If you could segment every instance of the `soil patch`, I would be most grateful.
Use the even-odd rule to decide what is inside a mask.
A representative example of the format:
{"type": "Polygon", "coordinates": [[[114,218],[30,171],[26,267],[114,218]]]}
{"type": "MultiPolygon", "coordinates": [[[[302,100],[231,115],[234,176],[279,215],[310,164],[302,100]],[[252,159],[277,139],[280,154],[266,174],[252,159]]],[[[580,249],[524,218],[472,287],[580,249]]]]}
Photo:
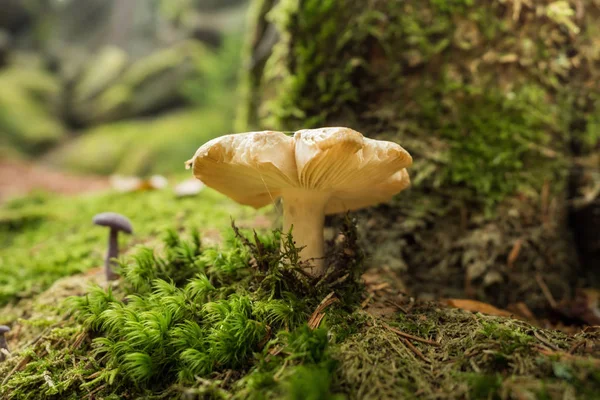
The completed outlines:
{"type": "Polygon", "coordinates": [[[101,190],[109,188],[109,182],[107,178],[98,176],[91,176],[71,174],[40,165],[21,161],[9,160],[11,161],[0,161],[0,203],[7,200],[10,197],[26,194],[34,190],[42,190],[64,194],[76,194],[91,191],[101,190]]]}

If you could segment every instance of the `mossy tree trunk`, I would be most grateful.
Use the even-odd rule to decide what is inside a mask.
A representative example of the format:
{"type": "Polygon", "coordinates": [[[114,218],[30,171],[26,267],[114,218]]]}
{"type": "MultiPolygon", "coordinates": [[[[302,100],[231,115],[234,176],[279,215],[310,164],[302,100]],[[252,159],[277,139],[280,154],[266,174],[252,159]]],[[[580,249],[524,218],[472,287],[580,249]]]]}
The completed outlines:
{"type": "MultiPolygon", "coordinates": [[[[524,301],[534,313],[548,309],[548,296],[542,289],[546,284],[556,301],[573,297],[575,288],[589,283],[582,265],[593,265],[589,259],[581,262],[574,239],[583,237],[569,225],[572,199],[582,184],[590,185],[588,176],[598,176],[598,159],[574,159],[597,150],[600,134],[599,120],[600,4],[597,0],[547,1],[419,0],[391,1],[379,0],[257,0],[254,5],[251,57],[246,76],[246,96],[240,128],[293,130],[323,125],[348,125],[371,137],[397,141],[413,155],[415,162],[410,171],[414,187],[390,203],[361,213],[371,253],[371,265],[394,268],[410,292],[418,296],[473,297],[503,306],[524,301]]],[[[583,230],[586,258],[598,254],[598,228],[583,230]]],[[[574,213],[578,228],[590,219],[574,213]]],[[[593,207],[588,190],[583,210],[593,207]]]]}

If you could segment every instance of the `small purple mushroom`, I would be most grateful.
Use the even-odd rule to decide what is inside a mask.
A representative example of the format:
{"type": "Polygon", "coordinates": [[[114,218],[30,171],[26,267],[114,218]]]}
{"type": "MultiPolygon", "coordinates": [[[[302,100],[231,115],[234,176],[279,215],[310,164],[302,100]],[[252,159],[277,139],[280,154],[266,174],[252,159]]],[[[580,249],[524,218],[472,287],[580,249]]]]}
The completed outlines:
{"type": "Polygon", "coordinates": [[[7,344],[5,336],[4,338],[5,333],[9,332],[10,330],[9,326],[4,325],[0,325],[0,362],[4,361],[6,356],[5,352],[9,352],[7,344]]]}
{"type": "Polygon", "coordinates": [[[117,279],[118,275],[113,270],[114,261],[111,260],[118,257],[118,232],[122,231],[128,234],[134,233],[131,224],[131,223],[127,217],[113,212],[106,212],[95,215],[93,218],[93,224],[101,226],[105,226],[110,228],[108,248],[107,254],[105,260],[105,268],[106,278],[108,281],[117,279]]]}

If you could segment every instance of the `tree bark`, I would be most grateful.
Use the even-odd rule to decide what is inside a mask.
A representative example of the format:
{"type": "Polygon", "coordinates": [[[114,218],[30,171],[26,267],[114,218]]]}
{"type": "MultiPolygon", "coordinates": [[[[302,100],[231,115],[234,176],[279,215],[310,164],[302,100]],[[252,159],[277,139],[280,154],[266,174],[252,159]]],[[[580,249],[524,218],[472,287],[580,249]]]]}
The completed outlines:
{"type": "Polygon", "coordinates": [[[411,153],[415,161],[410,171],[413,187],[389,203],[360,213],[371,266],[393,268],[412,294],[422,297],[471,297],[505,307],[522,301],[537,314],[547,312],[551,303],[574,297],[576,288],[589,285],[594,275],[589,258],[580,261],[582,245],[598,257],[599,232],[572,209],[573,197],[582,197],[581,187],[590,183],[581,176],[598,175],[599,160],[589,161],[590,154],[599,151],[600,123],[598,76],[600,57],[596,24],[600,17],[600,4],[594,0],[574,0],[567,2],[536,1],[430,0],[385,1],[381,0],[259,0],[254,3],[256,29],[250,35],[251,58],[262,62],[248,64],[241,128],[293,130],[318,126],[344,125],[358,130],[367,136],[396,141],[411,153]],[[256,44],[272,40],[269,51],[256,44]],[[265,37],[272,26],[276,31],[275,39],[265,37]],[[581,165],[584,154],[587,167],[581,165]]]}

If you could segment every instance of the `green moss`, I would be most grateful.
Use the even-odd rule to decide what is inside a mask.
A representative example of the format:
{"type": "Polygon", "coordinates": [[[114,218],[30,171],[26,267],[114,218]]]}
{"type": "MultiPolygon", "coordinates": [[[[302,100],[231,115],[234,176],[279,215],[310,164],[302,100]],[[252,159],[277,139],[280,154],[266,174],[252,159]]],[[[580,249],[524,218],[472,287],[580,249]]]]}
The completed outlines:
{"type": "MultiPolygon", "coordinates": [[[[264,70],[251,71],[255,86],[253,96],[259,125],[289,130],[325,124],[343,124],[363,128],[365,134],[400,141],[414,156],[416,174],[430,173],[429,177],[413,180],[416,186],[441,191],[451,190],[460,197],[490,209],[512,194],[537,191],[545,180],[563,181],[565,167],[555,155],[566,151],[570,140],[569,117],[564,111],[573,105],[553,96],[563,73],[557,68],[549,71],[543,66],[564,55],[543,40],[537,28],[519,28],[513,20],[498,17],[506,12],[504,5],[485,7],[473,0],[378,3],[367,9],[358,2],[346,2],[342,8],[334,2],[301,2],[292,0],[278,3],[267,15],[281,35],[269,56],[264,70]],[[515,35],[515,29],[524,30],[522,42],[515,35]],[[539,53],[531,52],[532,47],[538,47],[539,53]],[[513,69],[513,63],[520,65],[520,70],[513,69]]],[[[535,17],[535,21],[549,30],[562,26],[561,22],[535,17]]]]}
{"type": "Polygon", "coordinates": [[[99,53],[92,58],[87,68],[83,71],[81,76],[73,89],[74,102],[76,106],[87,101],[101,93],[109,85],[116,81],[126,68],[128,61],[128,56],[126,52],[120,48],[116,47],[105,47],[99,51],[99,53]]]}
{"type": "Polygon", "coordinates": [[[242,35],[230,34],[224,37],[223,42],[217,52],[201,58],[196,61],[197,75],[183,82],[182,91],[185,97],[195,105],[209,108],[220,109],[220,113],[226,115],[231,119],[235,118],[234,112],[237,98],[238,77],[242,63],[242,54],[239,50],[242,46],[242,35]]]}
{"type": "MultiPolygon", "coordinates": [[[[492,90],[483,90],[470,86],[461,86],[451,81],[447,81],[441,92],[426,88],[417,96],[416,101],[421,107],[426,118],[423,128],[440,135],[448,141],[449,151],[442,156],[446,165],[440,169],[442,185],[446,187],[460,186],[472,189],[465,194],[472,200],[474,194],[485,204],[492,206],[503,200],[507,193],[514,193],[532,187],[541,187],[544,181],[562,181],[566,176],[566,161],[557,160],[553,149],[557,146],[552,131],[560,128],[560,108],[543,103],[546,92],[538,85],[526,86],[509,93],[492,90]],[[440,103],[437,99],[440,95],[457,100],[451,106],[440,103]]],[[[565,188],[560,185],[552,188],[557,192],[565,188]]],[[[568,139],[564,137],[562,147],[566,147],[568,139]]]]}
{"type": "Polygon", "coordinates": [[[533,341],[532,337],[522,332],[519,328],[502,326],[496,323],[484,323],[480,333],[487,338],[497,341],[499,344],[502,352],[506,354],[511,354],[522,348],[526,348],[533,341]]]}
{"type": "Polygon", "coordinates": [[[322,325],[328,329],[331,342],[336,343],[343,343],[346,339],[355,334],[357,334],[368,319],[366,315],[358,313],[348,314],[341,309],[335,304],[329,307],[332,311],[322,320],[322,325]]]}
{"type": "Polygon", "coordinates": [[[330,16],[337,15],[342,20],[347,14],[346,8],[340,3],[333,0],[312,0],[308,1],[286,0],[279,3],[270,13],[270,18],[277,27],[282,36],[280,41],[273,50],[275,59],[283,58],[288,59],[284,65],[267,62],[265,73],[267,77],[279,80],[279,89],[265,106],[271,111],[265,123],[275,126],[281,125],[281,121],[302,120],[305,126],[313,126],[323,122],[330,115],[338,111],[343,104],[357,100],[357,94],[351,82],[351,76],[358,65],[351,63],[339,64],[335,56],[320,53],[320,46],[334,47],[336,51],[341,51],[345,45],[346,36],[340,35],[338,22],[330,16]],[[320,112],[308,113],[308,110],[318,111],[313,108],[315,101],[322,105],[320,112]],[[333,65],[342,65],[342,71],[334,70],[333,65]]]}
{"type": "MultiPolygon", "coordinates": [[[[0,232],[4,232],[7,235],[14,231],[24,229],[31,229],[44,220],[47,215],[43,212],[32,212],[4,211],[4,210],[0,212],[0,232]]],[[[10,240],[8,236],[5,239],[10,240]]]]}
{"type": "Polygon", "coordinates": [[[431,0],[431,5],[437,10],[444,12],[456,13],[457,12],[462,11],[474,5],[475,0],[431,0]]]}
{"type": "Polygon", "coordinates": [[[589,152],[594,150],[600,141],[600,92],[590,99],[590,103],[587,107],[589,111],[585,117],[585,129],[582,133],[579,139],[582,143],[584,152],[589,152]]]}
{"type": "Polygon", "coordinates": [[[399,328],[406,333],[412,334],[423,337],[429,337],[436,332],[437,320],[432,318],[431,314],[427,315],[414,315],[398,314],[395,321],[391,325],[399,328]]]}
{"type": "MultiPolygon", "coordinates": [[[[387,326],[395,323],[359,309],[361,297],[350,297],[351,280],[341,286],[335,274],[321,282],[309,284],[285,260],[296,259],[297,251],[288,239],[283,244],[283,253],[279,252],[282,234],[252,235],[233,229],[218,250],[201,245],[197,234],[164,234],[161,246],[140,249],[121,264],[123,280],[112,290],[98,287],[68,301],[77,319],[58,319],[59,327],[42,317],[20,329],[46,328],[34,342],[16,351],[16,355],[0,366],[1,396],[13,398],[81,398],[92,393],[101,398],[183,398],[187,396],[246,399],[305,398],[323,399],[406,398],[494,399],[522,395],[561,400],[566,394],[589,399],[600,391],[597,369],[599,355],[594,347],[566,353],[576,343],[597,341],[598,331],[571,335],[535,328],[521,321],[478,315],[418,302],[404,317],[393,316],[399,329],[438,344],[413,342],[412,347],[387,326]],[[320,328],[312,330],[305,325],[309,315],[331,290],[341,299],[327,308],[320,328]],[[21,361],[23,368],[13,369],[21,361]]],[[[348,253],[349,242],[339,250],[336,254],[348,253]]],[[[344,238],[351,238],[356,234],[344,229],[344,238]]]]}
{"type": "Polygon", "coordinates": [[[284,383],[285,386],[283,398],[290,400],[342,400],[346,398],[343,394],[335,394],[331,392],[331,368],[326,365],[306,366],[302,365],[289,370],[289,376],[284,383]]]}
{"type": "MultiPolygon", "coordinates": [[[[338,277],[334,274],[317,285],[298,273],[298,266],[284,260],[298,260],[298,250],[289,236],[280,246],[278,233],[271,236],[243,236],[236,227],[218,251],[202,247],[198,235],[192,231],[190,239],[185,239],[171,231],[164,236],[162,249],[159,253],[143,247],[120,267],[123,280],[116,291],[96,287],[84,296],[70,298],[68,305],[85,331],[71,330],[71,334],[94,338],[92,342],[95,373],[83,372],[74,359],[73,371],[61,361],[55,374],[48,378],[68,380],[63,386],[31,390],[29,382],[39,383],[41,369],[57,361],[54,357],[64,357],[66,349],[58,345],[46,355],[44,363],[31,362],[26,370],[16,372],[0,394],[12,393],[17,398],[29,396],[25,390],[43,398],[55,395],[75,398],[90,389],[99,391],[103,395],[131,391],[139,395],[147,395],[154,391],[178,391],[175,385],[195,388],[196,381],[232,370],[247,371],[250,381],[265,372],[283,368],[281,381],[273,385],[271,395],[288,393],[288,397],[297,399],[303,378],[314,376],[301,366],[315,365],[323,369],[313,395],[316,399],[329,392],[333,365],[328,350],[328,333],[326,329],[311,330],[306,325],[309,310],[314,309],[322,299],[322,294],[336,289],[338,277]],[[75,373],[93,375],[84,386],[77,384],[67,375],[75,373]],[[282,357],[273,362],[267,361],[274,356],[268,351],[281,346],[282,357]],[[298,307],[295,312],[288,307],[298,307]]],[[[342,290],[337,294],[346,308],[353,309],[352,297],[345,298],[342,290]]]]}
{"type": "Polygon", "coordinates": [[[470,395],[472,399],[491,400],[501,399],[500,398],[499,392],[502,386],[502,377],[499,375],[489,375],[469,374],[467,377],[470,387],[470,395]]]}
{"type": "Polygon", "coordinates": [[[48,195],[36,195],[30,198],[16,199],[2,206],[4,221],[0,227],[0,304],[31,296],[42,291],[58,278],[82,272],[103,265],[103,257],[106,250],[107,231],[90,223],[95,214],[110,210],[124,214],[131,219],[135,232],[134,236],[121,235],[120,240],[123,251],[155,236],[162,237],[166,229],[176,227],[185,222],[186,226],[195,226],[202,231],[221,229],[228,225],[230,216],[248,220],[259,214],[249,208],[240,207],[208,188],[195,198],[177,199],[169,189],[161,191],[121,194],[109,193],[71,198],[48,195]]]}

